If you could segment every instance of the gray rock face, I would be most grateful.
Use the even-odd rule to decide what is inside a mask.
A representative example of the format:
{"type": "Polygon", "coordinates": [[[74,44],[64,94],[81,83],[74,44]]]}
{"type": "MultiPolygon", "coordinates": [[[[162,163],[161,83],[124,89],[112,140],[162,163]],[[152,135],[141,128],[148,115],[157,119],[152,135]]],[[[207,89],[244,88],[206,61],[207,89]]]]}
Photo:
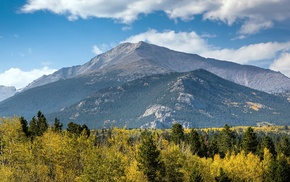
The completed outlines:
{"type": "Polygon", "coordinates": [[[0,102],[12,96],[16,93],[16,89],[17,88],[13,87],[0,86],[0,102]]]}
{"type": "Polygon", "coordinates": [[[115,87],[109,87],[97,91],[90,96],[70,106],[50,115],[51,119],[55,116],[59,116],[62,121],[70,122],[67,118],[79,123],[85,120],[87,125],[92,128],[114,127],[112,126],[134,128],[171,128],[172,124],[179,123],[186,127],[211,127],[222,126],[227,123],[232,126],[243,125],[253,126],[261,122],[265,122],[280,125],[284,125],[288,124],[290,115],[289,111],[290,107],[290,103],[285,99],[281,97],[245,87],[227,80],[221,78],[205,70],[196,70],[191,72],[179,73],[169,73],[149,76],[134,80],[115,87]]]}

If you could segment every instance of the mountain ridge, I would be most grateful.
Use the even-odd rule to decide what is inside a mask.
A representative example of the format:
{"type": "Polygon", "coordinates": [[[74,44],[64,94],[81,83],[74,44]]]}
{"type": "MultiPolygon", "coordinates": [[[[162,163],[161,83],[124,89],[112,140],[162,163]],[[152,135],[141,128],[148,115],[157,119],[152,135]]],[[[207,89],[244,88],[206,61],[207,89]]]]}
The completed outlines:
{"type": "Polygon", "coordinates": [[[271,93],[279,93],[290,90],[290,78],[287,77],[279,72],[248,65],[242,65],[235,63],[226,61],[222,61],[210,58],[204,58],[198,55],[174,51],[167,48],[154,45],[143,42],[137,43],[123,43],[110,50],[95,57],[85,64],[61,69],[50,75],[41,78],[35,81],[25,88],[25,90],[59,80],[71,78],[95,72],[104,73],[117,70],[120,71],[119,76],[138,75],[143,76],[171,72],[186,72],[198,69],[204,69],[213,73],[223,78],[248,87],[271,93]]]}
{"type": "Polygon", "coordinates": [[[255,125],[260,122],[264,121],[275,124],[284,125],[288,122],[290,103],[283,98],[245,87],[223,79],[207,71],[201,69],[183,73],[167,73],[143,77],[123,84],[119,86],[106,88],[97,91],[90,96],[82,100],[75,104],[65,108],[58,112],[48,115],[52,118],[58,116],[62,121],[66,118],[77,123],[85,123],[90,127],[94,128],[111,127],[116,126],[133,128],[137,127],[150,128],[170,128],[172,124],[177,122],[183,124],[184,127],[203,127],[222,126],[227,123],[234,126],[239,125],[255,125]]]}
{"type": "Polygon", "coordinates": [[[0,85],[0,102],[8,98],[14,96],[17,91],[15,87],[11,86],[7,87],[7,86],[0,85]]]}

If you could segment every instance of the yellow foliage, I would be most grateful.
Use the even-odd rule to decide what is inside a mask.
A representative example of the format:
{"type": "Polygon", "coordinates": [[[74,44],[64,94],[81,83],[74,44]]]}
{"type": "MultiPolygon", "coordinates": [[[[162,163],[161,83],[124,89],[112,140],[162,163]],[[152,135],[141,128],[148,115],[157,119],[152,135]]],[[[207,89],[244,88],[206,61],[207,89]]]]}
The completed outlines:
{"type": "Polygon", "coordinates": [[[141,171],[139,171],[137,166],[138,162],[135,160],[134,160],[130,163],[129,163],[125,170],[126,177],[126,181],[131,182],[141,182],[146,181],[146,177],[144,175],[141,171]]]}
{"type": "MultiPolygon", "coordinates": [[[[133,130],[128,130],[124,128],[113,128],[111,131],[111,137],[103,139],[105,144],[101,143],[96,144],[96,138],[94,134],[88,137],[83,133],[79,137],[70,135],[65,132],[55,132],[49,128],[42,136],[36,137],[32,141],[24,135],[19,119],[15,117],[11,119],[0,119],[0,181],[25,181],[56,181],[60,182],[73,181],[120,181],[138,182],[146,181],[146,178],[142,172],[138,170],[136,155],[138,147],[141,130],[137,129],[133,130]]],[[[220,169],[223,168],[224,172],[234,181],[253,181],[257,182],[262,181],[263,174],[268,171],[272,160],[272,155],[268,149],[264,149],[263,161],[258,156],[251,153],[246,155],[243,151],[237,154],[231,153],[226,154],[225,159],[216,154],[213,158],[201,158],[196,155],[192,155],[189,145],[185,141],[179,145],[175,145],[162,137],[167,135],[162,135],[163,130],[152,130],[153,137],[158,149],[161,153],[161,158],[167,171],[166,178],[168,182],[171,174],[176,174],[181,181],[189,181],[193,171],[198,169],[205,182],[215,181],[215,177],[220,174],[220,169]]],[[[281,127],[254,127],[259,131],[281,131],[281,127]]],[[[206,128],[201,130],[205,132],[222,130],[222,128],[206,128]]],[[[243,132],[247,127],[240,126],[240,127],[231,128],[243,132]]],[[[185,129],[183,132],[188,133],[190,129],[185,129]]],[[[172,132],[168,130],[164,132],[172,132]]]]}

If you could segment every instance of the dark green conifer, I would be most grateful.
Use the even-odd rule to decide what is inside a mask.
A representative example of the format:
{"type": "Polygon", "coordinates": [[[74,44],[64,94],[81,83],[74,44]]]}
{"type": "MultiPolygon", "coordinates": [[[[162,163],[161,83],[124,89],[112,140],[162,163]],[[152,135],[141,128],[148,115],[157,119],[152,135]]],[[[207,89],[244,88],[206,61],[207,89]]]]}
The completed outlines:
{"type": "Polygon", "coordinates": [[[220,155],[223,158],[227,152],[231,152],[235,143],[235,135],[234,133],[227,124],[226,124],[220,133],[219,133],[217,142],[220,155]]]}
{"type": "Polygon", "coordinates": [[[284,136],[281,141],[279,145],[279,152],[283,154],[287,157],[289,157],[290,155],[290,142],[288,137],[286,136],[284,136]]]}
{"type": "Polygon", "coordinates": [[[245,132],[244,136],[242,140],[242,148],[245,152],[247,155],[250,151],[251,152],[255,154],[257,151],[257,147],[259,143],[257,139],[257,137],[253,129],[254,128],[248,127],[245,132]]]}
{"type": "Polygon", "coordinates": [[[23,118],[25,117],[21,117],[19,120],[21,124],[22,128],[22,130],[27,137],[29,136],[29,130],[28,123],[26,119],[23,118]]]}
{"type": "Polygon", "coordinates": [[[184,132],[181,124],[177,123],[175,124],[173,124],[172,127],[172,134],[171,138],[173,142],[177,145],[181,143],[181,141],[184,141],[184,132]]]}
{"type": "Polygon", "coordinates": [[[268,171],[265,171],[265,173],[263,181],[266,182],[289,182],[290,180],[290,166],[288,162],[286,157],[284,155],[280,155],[282,156],[278,156],[276,159],[272,159],[270,166],[268,171]]]}
{"type": "Polygon", "coordinates": [[[264,154],[264,149],[267,148],[271,154],[275,157],[277,153],[276,152],[274,144],[271,138],[272,137],[269,137],[268,135],[264,137],[261,144],[260,151],[260,156],[261,158],[264,154]]]}
{"type": "Polygon", "coordinates": [[[61,121],[57,118],[54,119],[53,131],[56,132],[61,132],[62,130],[63,124],[59,122],[61,121]]]}
{"type": "Polygon", "coordinates": [[[166,176],[165,175],[164,169],[164,165],[161,160],[160,151],[158,150],[156,145],[153,140],[152,135],[151,135],[146,131],[141,134],[141,143],[138,149],[137,156],[138,166],[139,170],[143,172],[149,182],[162,181],[162,177],[166,176]]]}

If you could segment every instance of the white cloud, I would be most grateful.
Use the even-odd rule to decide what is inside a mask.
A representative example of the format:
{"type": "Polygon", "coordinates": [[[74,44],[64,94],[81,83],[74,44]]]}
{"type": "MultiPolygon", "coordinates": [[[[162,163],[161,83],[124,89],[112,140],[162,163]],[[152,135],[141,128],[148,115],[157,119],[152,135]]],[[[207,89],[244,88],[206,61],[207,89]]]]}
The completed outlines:
{"type": "Polygon", "coordinates": [[[138,19],[139,14],[148,14],[157,11],[162,11],[166,13],[170,19],[175,19],[179,18],[183,20],[188,20],[193,19],[195,15],[203,15],[203,18],[214,21],[218,20],[230,25],[236,22],[242,22],[242,26],[239,33],[244,34],[251,34],[259,32],[260,30],[272,27],[275,22],[290,19],[290,13],[289,9],[290,5],[290,0],[208,0],[144,0],[73,0],[51,0],[47,1],[39,0],[30,0],[22,7],[21,12],[28,13],[43,10],[47,10],[57,14],[61,14],[66,16],[71,20],[75,20],[79,18],[83,18],[85,19],[90,17],[105,18],[111,18],[124,23],[129,24],[138,19]]]}
{"type": "Polygon", "coordinates": [[[104,52],[104,51],[101,50],[98,46],[94,45],[93,48],[92,52],[97,55],[98,55],[104,52]]]}
{"type": "Polygon", "coordinates": [[[279,58],[274,61],[270,66],[270,69],[277,71],[279,71],[290,78],[290,52],[285,52],[281,54],[279,58]]]}
{"type": "Polygon", "coordinates": [[[194,53],[201,54],[205,52],[207,52],[210,47],[206,42],[206,41],[199,36],[199,35],[194,32],[178,32],[172,31],[158,32],[152,29],[148,31],[134,36],[129,37],[127,40],[123,41],[125,42],[129,42],[136,43],[140,41],[144,41],[150,43],[166,47],[174,50],[181,51],[189,53],[194,53]]]}
{"type": "Polygon", "coordinates": [[[231,25],[236,22],[239,21],[243,22],[243,24],[239,32],[239,33],[244,34],[251,34],[259,32],[261,30],[269,28],[273,26],[274,22],[286,20],[290,18],[290,13],[289,9],[290,5],[290,0],[254,0],[256,1],[250,0],[219,0],[220,4],[219,4],[218,8],[209,10],[204,14],[204,19],[217,20],[223,21],[229,25],[231,25]]]}
{"type": "Polygon", "coordinates": [[[97,55],[101,54],[105,52],[111,48],[112,47],[105,44],[104,44],[97,46],[98,45],[93,45],[92,52],[97,55]]]}
{"type": "Polygon", "coordinates": [[[18,89],[22,88],[26,86],[33,81],[41,76],[50,74],[56,71],[57,70],[46,67],[44,67],[40,69],[34,69],[30,71],[23,71],[18,68],[11,68],[2,73],[0,73],[0,85],[9,86],[14,86],[18,89]]]}
{"type": "Polygon", "coordinates": [[[286,50],[290,48],[290,42],[282,42],[284,43],[274,42],[260,43],[248,45],[241,47],[237,49],[224,49],[218,48],[208,44],[202,37],[202,35],[199,35],[194,32],[178,32],[172,31],[158,32],[155,30],[149,30],[149,31],[130,37],[123,42],[131,42],[135,43],[141,41],[146,41],[146,42],[162,46],[167,47],[171,49],[184,52],[198,54],[205,57],[210,57],[223,60],[226,60],[243,64],[250,64],[256,61],[266,60],[273,59],[278,55],[280,51],[286,50]]]}

